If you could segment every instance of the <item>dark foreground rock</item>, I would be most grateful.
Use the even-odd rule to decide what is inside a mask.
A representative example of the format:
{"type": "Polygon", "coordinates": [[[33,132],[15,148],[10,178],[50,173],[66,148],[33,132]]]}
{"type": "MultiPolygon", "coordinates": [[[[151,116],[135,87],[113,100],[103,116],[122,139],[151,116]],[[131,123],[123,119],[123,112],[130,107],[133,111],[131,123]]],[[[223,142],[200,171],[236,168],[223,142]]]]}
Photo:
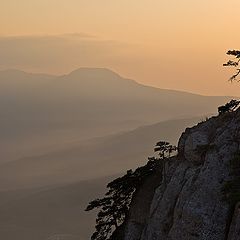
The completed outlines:
{"type": "Polygon", "coordinates": [[[136,193],[131,206],[129,217],[120,230],[122,240],[225,240],[235,240],[240,239],[240,212],[239,205],[231,205],[224,195],[223,189],[227,182],[232,178],[231,169],[231,161],[239,151],[240,141],[240,110],[232,113],[227,113],[217,117],[214,117],[192,128],[188,128],[182,135],[179,141],[179,153],[177,157],[173,157],[169,162],[167,170],[167,184],[165,188],[161,182],[161,175],[157,176],[145,183],[141,190],[136,193]]]}

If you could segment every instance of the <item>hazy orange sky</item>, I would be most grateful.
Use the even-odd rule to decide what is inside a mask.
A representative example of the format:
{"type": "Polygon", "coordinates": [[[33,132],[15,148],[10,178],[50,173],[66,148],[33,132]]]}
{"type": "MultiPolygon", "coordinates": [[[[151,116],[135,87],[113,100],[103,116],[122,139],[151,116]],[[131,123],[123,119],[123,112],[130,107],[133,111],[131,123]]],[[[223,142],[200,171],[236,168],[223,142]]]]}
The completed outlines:
{"type": "Polygon", "coordinates": [[[126,77],[134,79],[142,83],[158,87],[183,90],[210,95],[240,95],[240,83],[231,84],[226,81],[233,72],[222,67],[222,63],[227,60],[225,53],[228,49],[240,48],[240,32],[238,28],[240,24],[239,12],[240,0],[170,0],[123,0],[119,1],[105,0],[12,0],[5,1],[0,0],[0,69],[17,68],[30,71],[63,74],[81,66],[96,67],[107,67],[126,77]]]}

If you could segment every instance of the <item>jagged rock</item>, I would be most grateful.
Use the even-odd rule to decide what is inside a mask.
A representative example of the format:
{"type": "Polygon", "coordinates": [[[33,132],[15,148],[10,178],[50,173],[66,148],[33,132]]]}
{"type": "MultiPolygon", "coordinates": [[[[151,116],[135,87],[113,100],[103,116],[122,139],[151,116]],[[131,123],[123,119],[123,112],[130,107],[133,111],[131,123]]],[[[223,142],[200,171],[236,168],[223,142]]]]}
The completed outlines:
{"type": "Polygon", "coordinates": [[[233,113],[229,113],[213,118],[201,123],[194,127],[185,131],[180,138],[178,146],[179,152],[178,156],[171,159],[171,163],[167,170],[167,185],[165,189],[159,180],[159,187],[151,189],[156,193],[148,197],[148,201],[152,198],[148,213],[141,214],[141,209],[143,206],[138,198],[147,198],[146,195],[139,193],[134,200],[130,211],[132,216],[125,223],[125,232],[123,240],[229,240],[235,240],[240,239],[240,217],[239,208],[236,208],[235,213],[233,218],[230,204],[223,197],[223,187],[230,175],[230,169],[229,164],[235,153],[239,151],[240,141],[240,110],[233,113]]]}
{"type": "Polygon", "coordinates": [[[129,212],[128,223],[125,228],[125,238],[123,239],[130,240],[136,240],[140,239],[142,231],[143,230],[146,223],[146,220],[149,213],[153,196],[156,188],[160,185],[162,178],[162,167],[160,164],[157,171],[145,181],[143,185],[135,194],[133,201],[132,200],[131,208],[129,212]]]}
{"type": "Polygon", "coordinates": [[[208,145],[209,143],[209,137],[207,133],[207,132],[196,131],[188,135],[185,142],[184,155],[185,159],[191,162],[201,163],[204,160],[201,153],[200,155],[198,149],[201,149],[201,147],[204,147],[208,145]]]}

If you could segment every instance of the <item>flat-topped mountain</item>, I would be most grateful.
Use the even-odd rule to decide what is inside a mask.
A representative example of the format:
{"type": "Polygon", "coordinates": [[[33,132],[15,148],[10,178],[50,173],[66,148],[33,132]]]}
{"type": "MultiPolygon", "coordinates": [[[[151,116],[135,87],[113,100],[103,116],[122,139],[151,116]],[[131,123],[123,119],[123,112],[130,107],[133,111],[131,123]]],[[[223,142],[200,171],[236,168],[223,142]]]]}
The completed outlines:
{"type": "Polygon", "coordinates": [[[184,92],[154,88],[142,85],[132,80],[124,78],[108,69],[96,68],[81,68],[66,75],[60,76],[54,76],[42,74],[35,74],[14,70],[0,71],[0,105],[1,109],[0,116],[1,121],[0,130],[1,134],[0,139],[1,146],[3,146],[2,161],[6,161],[9,159],[16,159],[17,156],[24,157],[25,152],[29,153],[28,149],[34,149],[35,152],[46,147],[52,147],[76,139],[84,139],[135,128],[142,125],[182,117],[189,117],[202,115],[215,112],[219,105],[228,101],[231,97],[217,97],[203,96],[184,92]],[[20,145],[24,142],[24,146],[20,145]]]}

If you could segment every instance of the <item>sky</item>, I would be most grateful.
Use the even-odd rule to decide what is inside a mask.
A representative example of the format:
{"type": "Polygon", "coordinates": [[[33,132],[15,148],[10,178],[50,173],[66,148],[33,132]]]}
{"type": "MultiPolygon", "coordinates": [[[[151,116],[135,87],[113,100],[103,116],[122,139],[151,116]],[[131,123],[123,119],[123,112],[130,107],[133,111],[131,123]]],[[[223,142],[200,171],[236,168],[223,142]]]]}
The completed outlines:
{"type": "Polygon", "coordinates": [[[42,72],[54,74],[64,74],[80,67],[104,67],[112,69],[125,77],[134,79],[141,83],[161,88],[182,90],[207,95],[231,95],[240,96],[240,83],[229,83],[228,79],[235,70],[227,69],[221,65],[229,59],[225,54],[227,50],[240,48],[240,32],[238,28],[240,24],[239,12],[240,0],[181,0],[123,0],[119,1],[105,0],[7,0],[0,0],[0,69],[15,68],[33,72],[42,72]]]}

